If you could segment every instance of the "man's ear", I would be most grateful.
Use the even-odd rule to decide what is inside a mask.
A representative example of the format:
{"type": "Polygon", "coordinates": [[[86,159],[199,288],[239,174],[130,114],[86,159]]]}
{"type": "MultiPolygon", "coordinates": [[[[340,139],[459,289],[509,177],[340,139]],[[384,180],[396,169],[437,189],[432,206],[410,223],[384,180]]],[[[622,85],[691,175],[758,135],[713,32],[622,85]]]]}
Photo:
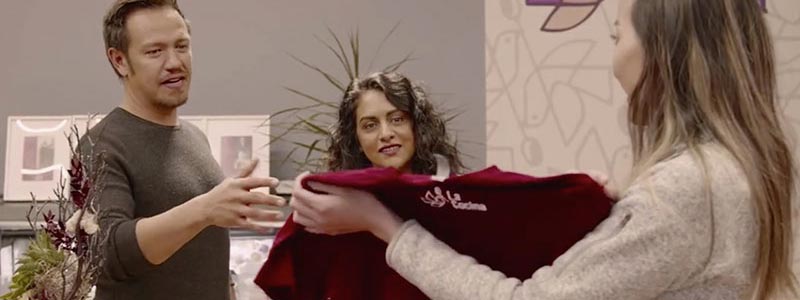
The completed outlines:
{"type": "Polygon", "coordinates": [[[121,77],[127,77],[131,72],[130,66],[127,57],[121,50],[114,48],[107,48],[107,55],[108,59],[114,68],[121,77]]]}

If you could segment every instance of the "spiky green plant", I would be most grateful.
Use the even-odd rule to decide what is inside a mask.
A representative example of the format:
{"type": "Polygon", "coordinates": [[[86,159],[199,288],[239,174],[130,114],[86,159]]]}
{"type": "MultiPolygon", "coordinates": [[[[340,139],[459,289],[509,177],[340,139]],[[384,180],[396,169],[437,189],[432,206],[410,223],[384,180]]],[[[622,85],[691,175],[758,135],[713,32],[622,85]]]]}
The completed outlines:
{"type": "MultiPolygon", "coordinates": [[[[102,244],[96,221],[92,213],[96,211],[96,203],[104,185],[105,164],[103,152],[94,154],[94,143],[90,137],[86,137],[84,147],[79,146],[79,133],[77,125],[73,125],[67,137],[72,155],[68,179],[63,177],[59,180],[55,189],[57,213],[51,211],[43,212],[46,207],[37,201],[35,195],[31,194],[33,201],[28,211],[27,219],[31,228],[35,233],[35,239],[20,259],[13,275],[9,293],[0,296],[0,300],[17,300],[24,298],[59,300],[76,300],[85,299],[91,287],[97,280],[103,258],[100,248],[102,244]],[[71,214],[74,218],[67,219],[71,214]]],[[[86,130],[92,119],[90,115],[86,130]]]]}
{"type": "Polygon", "coordinates": [[[56,267],[65,260],[65,256],[64,252],[57,250],[51,242],[47,233],[43,231],[37,231],[36,236],[23,256],[19,259],[17,268],[12,278],[9,293],[3,295],[0,299],[5,300],[16,300],[21,298],[23,294],[33,287],[36,276],[56,267]]]}
{"type": "MultiPolygon", "coordinates": [[[[284,142],[291,145],[291,150],[280,163],[293,162],[298,170],[310,169],[316,171],[323,170],[325,166],[325,156],[327,152],[327,142],[338,117],[339,100],[353,80],[359,77],[362,59],[358,31],[349,33],[346,46],[340,37],[328,27],[328,33],[333,42],[314,36],[337,60],[342,68],[343,74],[338,75],[331,71],[324,70],[295,55],[289,54],[291,58],[306,68],[322,76],[324,80],[336,88],[342,94],[323,97],[317,97],[297,89],[289,87],[283,87],[290,93],[302,98],[306,101],[303,105],[282,110],[271,115],[267,121],[273,129],[277,129],[277,133],[271,134],[269,144],[277,142],[284,142]],[[304,154],[303,159],[294,159],[295,152],[304,154]]],[[[399,26],[397,22],[379,44],[367,68],[371,70],[375,59],[383,47],[399,26]]],[[[393,72],[412,59],[412,52],[394,63],[381,69],[385,72],[393,72]]]]}

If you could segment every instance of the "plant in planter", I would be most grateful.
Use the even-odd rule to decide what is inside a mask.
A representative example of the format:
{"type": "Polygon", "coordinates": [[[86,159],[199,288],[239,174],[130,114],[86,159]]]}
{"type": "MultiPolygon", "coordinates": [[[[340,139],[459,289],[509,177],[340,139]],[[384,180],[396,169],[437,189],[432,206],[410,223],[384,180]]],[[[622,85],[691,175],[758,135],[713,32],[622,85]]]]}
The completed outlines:
{"type": "MultiPolygon", "coordinates": [[[[362,58],[358,31],[349,34],[345,42],[328,27],[328,33],[333,42],[314,36],[337,60],[342,68],[343,74],[339,76],[330,71],[324,70],[299,57],[290,54],[291,58],[306,68],[318,74],[328,83],[342,93],[333,99],[329,97],[317,97],[295,88],[283,87],[289,92],[304,99],[304,105],[289,108],[279,111],[271,115],[268,120],[272,129],[278,131],[270,136],[270,144],[278,142],[287,143],[291,146],[289,153],[281,160],[281,164],[291,161],[297,170],[323,171],[326,167],[327,144],[338,117],[338,110],[340,99],[349,85],[360,76],[362,58]],[[296,153],[302,156],[301,160],[295,157],[296,153]]],[[[371,70],[375,59],[383,47],[399,26],[399,23],[394,25],[379,44],[371,62],[367,65],[367,70],[371,70]]],[[[411,52],[404,57],[389,65],[380,69],[385,72],[394,72],[406,63],[413,60],[411,52]]]]}
{"type": "MultiPolygon", "coordinates": [[[[100,247],[102,242],[97,221],[97,210],[96,201],[103,187],[104,165],[102,153],[95,155],[91,147],[78,147],[79,133],[74,125],[68,138],[72,153],[69,174],[69,179],[62,179],[54,190],[56,196],[57,212],[43,212],[44,206],[40,205],[32,195],[33,202],[28,212],[27,219],[35,234],[35,239],[17,263],[17,267],[13,275],[10,290],[7,294],[0,296],[1,300],[82,300],[93,299],[92,289],[98,278],[103,257],[100,247]]],[[[89,138],[86,143],[92,143],[89,138]]]]}

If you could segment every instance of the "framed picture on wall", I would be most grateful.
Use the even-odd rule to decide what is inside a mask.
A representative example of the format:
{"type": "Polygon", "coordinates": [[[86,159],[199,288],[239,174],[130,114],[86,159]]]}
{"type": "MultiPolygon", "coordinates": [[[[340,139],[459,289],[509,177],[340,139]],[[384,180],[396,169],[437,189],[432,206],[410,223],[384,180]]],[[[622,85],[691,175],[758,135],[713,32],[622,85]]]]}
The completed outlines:
{"type": "Polygon", "coordinates": [[[188,122],[198,127],[203,133],[207,133],[207,118],[209,117],[203,116],[180,116],[179,118],[188,122]]]}
{"type": "Polygon", "coordinates": [[[253,174],[264,178],[269,176],[270,159],[269,154],[269,125],[267,121],[268,115],[257,115],[255,116],[213,116],[207,117],[207,135],[213,155],[221,167],[225,177],[235,177],[253,159],[259,159],[259,164],[253,174]]]}
{"type": "Polygon", "coordinates": [[[87,130],[93,127],[103,119],[105,115],[97,114],[87,114],[85,115],[74,115],[72,124],[77,127],[78,133],[81,138],[85,134],[87,130]],[[91,118],[91,123],[90,121],[91,118]]]}
{"type": "Polygon", "coordinates": [[[35,196],[37,200],[51,200],[55,198],[53,190],[60,180],[67,177],[67,167],[69,162],[70,150],[67,138],[73,120],[71,116],[35,117],[10,116],[8,120],[7,131],[4,190],[4,201],[27,201],[32,200],[31,193],[35,196]]]}

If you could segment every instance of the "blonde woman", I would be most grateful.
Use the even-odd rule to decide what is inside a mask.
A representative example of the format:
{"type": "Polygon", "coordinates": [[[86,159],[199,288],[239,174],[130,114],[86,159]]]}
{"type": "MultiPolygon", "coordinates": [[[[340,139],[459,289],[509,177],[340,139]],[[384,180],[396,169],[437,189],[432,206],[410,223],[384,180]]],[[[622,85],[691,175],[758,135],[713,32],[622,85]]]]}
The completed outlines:
{"type": "Polygon", "coordinates": [[[614,64],[615,75],[629,96],[629,122],[634,158],[632,178],[608,219],[549,266],[541,268],[528,279],[509,278],[446,246],[413,220],[401,220],[367,193],[360,191],[316,184],[311,187],[329,194],[315,194],[299,187],[294,190],[295,220],[315,232],[340,233],[367,230],[388,243],[386,255],[388,264],[432,299],[797,299],[795,278],[790,269],[791,237],[790,207],[795,171],[776,110],[773,46],[756,0],[620,0],[616,26],[614,64]]]}

